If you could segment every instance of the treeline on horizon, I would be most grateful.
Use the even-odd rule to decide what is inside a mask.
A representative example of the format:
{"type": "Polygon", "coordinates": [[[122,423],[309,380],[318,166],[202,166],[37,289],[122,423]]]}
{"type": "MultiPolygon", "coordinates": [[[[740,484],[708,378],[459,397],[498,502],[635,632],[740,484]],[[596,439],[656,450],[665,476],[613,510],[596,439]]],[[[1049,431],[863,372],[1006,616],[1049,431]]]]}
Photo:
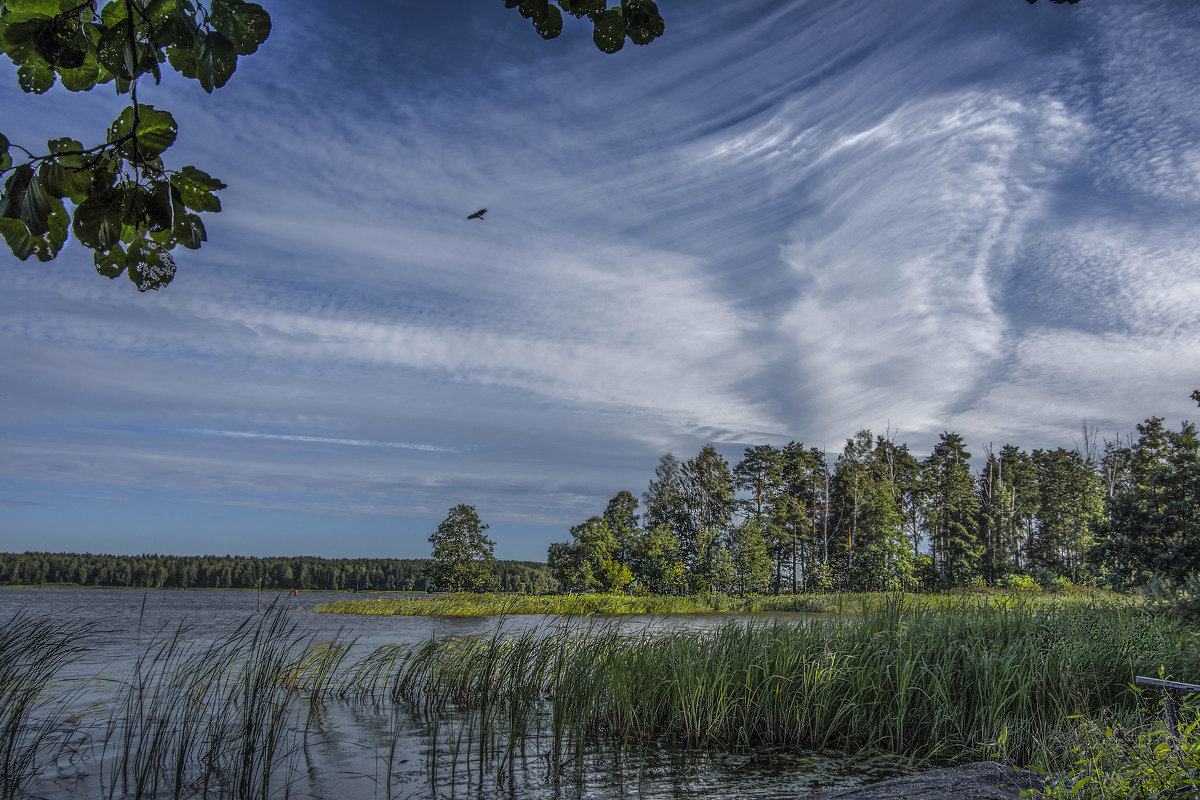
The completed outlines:
{"type": "Polygon", "coordinates": [[[550,545],[547,564],[562,590],[659,594],[727,593],[735,594],[897,590],[942,590],[970,586],[1059,587],[1080,583],[1126,590],[1160,577],[1178,581],[1200,570],[1200,438],[1191,422],[1171,431],[1158,416],[1137,425],[1137,435],[1104,440],[1084,424],[1082,443],[1075,449],[1024,449],[1010,444],[984,450],[982,467],[972,470],[971,455],[961,435],[944,431],[928,457],[919,459],[893,438],[861,430],[836,454],[799,443],[746,447],[741,461],[732,467],[710,443],[686,462],[669,453],[662,457],[640,502],[629,490],[616,494],[603,512],[570,529],[571,540],[550,545]]]}
{"type": "MultiPolygon", "coordinates": [[[[88,586],[143,588],[222,588],[247,589],[256,588],[261,577],[263,590],[396,591],[427,591],[435,588],[428,581],[431,559],[331,559],[315,557],[281,557],[145,555],[129,556],[95,554],[26,552],[22,553],[0,553],[0,585],[66,584],[88,586]]],[[[501,560],[496,562],[495,587],[503,591],[542,594],[553,589],[547,566],[540,562],[501,560]]]]}

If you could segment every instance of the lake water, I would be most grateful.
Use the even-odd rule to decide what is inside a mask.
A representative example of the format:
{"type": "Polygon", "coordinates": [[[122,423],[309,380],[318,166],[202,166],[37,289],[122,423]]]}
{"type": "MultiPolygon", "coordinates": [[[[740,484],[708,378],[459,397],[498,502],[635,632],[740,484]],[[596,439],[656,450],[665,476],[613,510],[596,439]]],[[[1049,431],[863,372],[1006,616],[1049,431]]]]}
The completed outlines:
{"type": "MultiPolygon", "coordinates": [[[[297,744],[289,765],[289,781],[272,792],[276,796],[324,798],[407,798],[468,797],[483,800],[619,800],[623,798],[764,798],[801,797],[817,789],[854,785],[894,774],[897,768],[859,762],[839,755],[792,752],[725,754],[658,748],[618,754],[597,749],[565,765],[551,765],[542,743],[533,741],[525,754],[498,774],[492,765],[472,758],[453,734],[453,719],[437,730],[394,704],[332,701],[311,709],[305,703],[291,719],[297,744]]],[[[85,714],[92,747],[82,747],[74,758],[48,768],[29,790],[33,797],[60,798],[102,796],[127,797],[133,793],[104,780],[106,755],[99,746],[120,686],[151,643],[180,631],[180,640],[201,644],[221,639],[232,627],[258,616],[260,599],[255,592],[32,588],[0,587],[0,623],[21,612],[93,623],[84,652],[61,671],[65,684],[84,688],[71,702],[85,714]]],[[[565,621],[536,616],[497,618],[394,617],[317,614],[312,609],[321,603],[348,597],[344,594],[309,592],[297,596],[262,593],[263,606],[275,601],[287,610],[287,620],[313,644],[350,636],[361,654],[386,645],[420,644],[431,639],[493,633],[500,624],[505,631],[551,630],[565,621]]],[[[802,624],[801,615],[778,614],[747,617],[728,615],[684,615],[665,617],[624,617],[611,623],[629,631],[715,628],[740,620],[802,624]]]]}

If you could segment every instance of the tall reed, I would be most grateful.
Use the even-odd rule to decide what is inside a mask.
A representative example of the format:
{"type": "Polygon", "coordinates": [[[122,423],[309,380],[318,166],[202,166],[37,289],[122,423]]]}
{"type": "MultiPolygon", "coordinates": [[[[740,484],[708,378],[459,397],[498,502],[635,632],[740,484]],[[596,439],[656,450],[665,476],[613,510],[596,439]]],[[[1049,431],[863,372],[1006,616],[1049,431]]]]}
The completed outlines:
{"type": "Polygon", "coordinates": [[[138,656],[128,676],[120,680],[117,701],[111,706],[99,746],[104,796],[109,798],[194,797],[226,797],[238,800],[265,800],[280,793],[286,795],[299,770],[297,758],[308,725],[303,696],[313,701],[328,692],[349,648],[339,641],[313,647],[288,619],[286,608],[275,606],[260,617],[251,618],[210,643],[189,641],[184,627],[155,634],[138,656]]]}
{"type": "MultiPolygon", "coordinates": [[[[608,625],[544,636],[534,632],[433,643],[412,652],[397,675],[393,691],[427,716],[458,710],[475,714],[477,731],[489,731],[511,742],[529,734],[541,703],[550,708],[548,734],[557,753],[576,752],[600,735],[624,743],[667,742],[723,748],[776,747],[883,751],[925,762],[994,754],[1026,763],[1059,762],[1066,754],[1071,715],[1109,708],[1129,714],[1138,702],[1127,686],[1138,672],[1200,675],[1200,648],[1193,637],[1128,610],[1080,607],[1067,609],[1013,603],[986,611],[911,609],[898,597],[866,607],[860,616],[793,625],[731,624],[716,631],[625,634],[608,625]]],[[[479,747],[490,744],[489,736],[476,732],[479,747]]]]}
{"type": "Polygon", "coordinates": [[[73,744],[72,740],[79,730],[79,721],[69,708],[77,690],[49,691],[62,669],[87,649],[82,640],[91,627],[88,623],[34,617],[25,613],[18,613],[0,626],[0,798],[8,799],[23,796],[27,786],[42,770],[55,764],[73,744]]]}

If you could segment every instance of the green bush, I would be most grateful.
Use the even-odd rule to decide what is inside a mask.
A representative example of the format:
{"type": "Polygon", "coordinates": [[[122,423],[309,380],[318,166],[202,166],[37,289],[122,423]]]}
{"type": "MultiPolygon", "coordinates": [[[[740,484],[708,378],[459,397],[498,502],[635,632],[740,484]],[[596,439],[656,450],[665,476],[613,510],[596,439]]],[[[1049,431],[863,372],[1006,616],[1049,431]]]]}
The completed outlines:
{"type": "Polygon", "coordinates": [[[1189,720],[1176,735],[1161,719],[1149,725],[1139,733],[1132,734],[1106,714],[1102,721],[1082,720],[1080,726],[1081,743],[1072,748],[1076,760],[1072,769],[1062,777],[1052,782],[1044,792],[1033,790],[1023,793],[1023,797],[1072,798],[1076,800],[1156,800],[1160,798],[1200,798],[1200,703],[1190,699],[1180,710],[1181,720],[1189,720]]]}
{"type": "Polygon", "coordinates": [[[1173,617],[1190,626],[1200,626],[1200,575],[1193,574],[1178,584],[1165,577],[1153,580],[1142,589],[1148,611],[1153,614],[1173,617]]]}
{"type": "Polygon", "coordinates": [[[1074,584],[1066,576],[1058,576],[1051,580],[1047,588],[1051,591],[1057,593],[1069,592],[1074,588],[1074,584]]]}
{"type": "Polygon", "coordinates": [[[1019,592],[1040,592],[1042,588],[1040,584],[1033,578],[1024,574],[1012,573],[1002,577],[999,582],[1000,586],[1004,588],[1012,589],[1019,592]]]}

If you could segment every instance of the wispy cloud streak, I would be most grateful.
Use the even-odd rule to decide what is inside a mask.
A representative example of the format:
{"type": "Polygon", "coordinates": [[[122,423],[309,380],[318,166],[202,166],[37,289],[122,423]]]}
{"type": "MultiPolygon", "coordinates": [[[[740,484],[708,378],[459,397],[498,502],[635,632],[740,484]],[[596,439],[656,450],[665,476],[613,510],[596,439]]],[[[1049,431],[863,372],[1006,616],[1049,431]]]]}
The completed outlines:
{"type": "Polygon", "coordinates": [[[274,434],[239,431],[198,429],[193,432],[205,435],[227,437],[241,439],[256,439],[338,445],[360,447],[374,447],[447,453],[458,452],[453,448],[449,448],[426,444],[377,441],[290,434],[274,434]]]}

